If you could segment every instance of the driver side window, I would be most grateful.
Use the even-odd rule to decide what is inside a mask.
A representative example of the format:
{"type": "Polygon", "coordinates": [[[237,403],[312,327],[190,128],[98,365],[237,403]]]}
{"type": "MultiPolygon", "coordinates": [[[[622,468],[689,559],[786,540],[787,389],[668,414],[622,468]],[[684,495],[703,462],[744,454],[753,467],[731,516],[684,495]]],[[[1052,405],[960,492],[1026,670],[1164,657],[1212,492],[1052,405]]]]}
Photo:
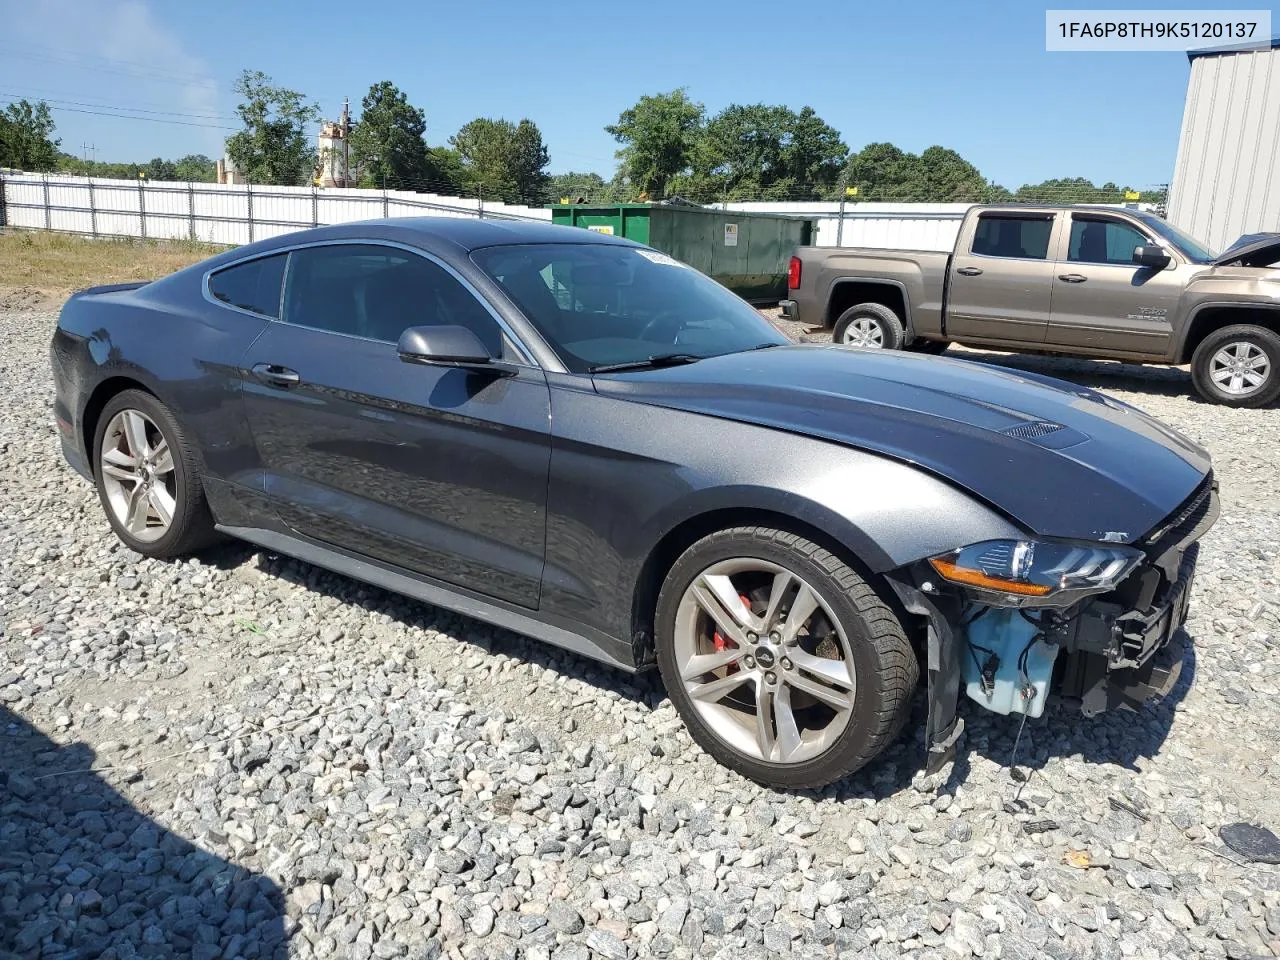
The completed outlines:
{"type": "Polygon", "coordinates": [[[286,279],[282,319],[287,323],[395,344],[405,329],[413,326],[458,325],[470,329],[495,356],[504,356],[505,339],[497,322],[475,296],[439,265],[403,249],[371,244],[344,244],[305,248],[291,252],[286,279]]]}
{"type": "Polygon", "coordinates": [[[1072,262],[1133,266],[1133,253],[1135,248],[1148,242],[1147,238],[1134,228],[1116,221],[1073,218],[1068,248],[1068,260],[1072,262]]]}

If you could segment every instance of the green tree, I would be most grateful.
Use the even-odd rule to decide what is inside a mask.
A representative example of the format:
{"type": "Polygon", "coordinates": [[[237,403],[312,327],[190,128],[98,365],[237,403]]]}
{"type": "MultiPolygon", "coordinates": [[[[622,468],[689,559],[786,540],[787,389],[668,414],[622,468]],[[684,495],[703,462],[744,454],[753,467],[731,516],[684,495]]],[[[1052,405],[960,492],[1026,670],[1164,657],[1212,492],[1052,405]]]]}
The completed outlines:
{"type": "Polygon", "coordinates": [[[801,187],[802,199],[815,199],[828,193],[834,186],[849,152],[838,131],[821,119],[812,108],[806,106],[797,114],[793,114],[788,120],[788,134],[782,151],[782,161],[788,177],[801,187]]]}
{"type": "Polygon", "coordinates": [[[926,194],[932,202],[983,202],[988,196],[988,183],[976,167],[964,159],[955,151],[935,145],[928,148],[919,156],[926,194]]]}
{"type": "Polygon", "coordinates": [[[424,137],[426,127],[425,116],[422,110],[410,104],[405,94],[391,82],[384,81],[373,85],[363,99],[361,116],[350,136],[350,157],[353,170],[358,170],[361,186],[387,185],[422,189],[432,185],[426,182],[437,178],[424,137]]]}
{"type": "Polygon", "coordinates": [[[172,162],[156,157],[142,167],[142,171],[148,180],[159,181],[174,181],[179,179],[176,170],[176,165],[172,162]]]}
{"type": "Polygon", "coordinates": [[[48,104],[42,100],[35,104],[23,99],[9,105],[0,115],[0,165],[28,171],[51,171],[57,168],[59,156],[58,149],[61,141],[52,137],[55,127],[48,104]]]}
{"type": "Polygon", "coordinates": [[[831,192],[848,152],[838,133],[806,106],[798,113],[785,106],[733,104],[709,120],[691,158],[692,174],[680,180],[676,191],[693,199],[813,199],[831,192]]]}
{"type": "Polygon", "coordinates": [[[175,179],[185,182],[214,182],[216,178],[216,162],[204,154],[188,154],[174,162],[175,179]]]}
{"type": "Polygon", "coordinates": [[[466,190],[466,173],[461,156],[456,149],[445,146],[428,148],[428,154],[436,180],[439,184],[438,189],[429,192],[446,193],[466,190]]]}
{"type": "Polygon", "coordinates": [[[858,188],[858,201],[921,201],[926,199],[923,172],[919,156],[903,151],[891,143],[878,142],[869,144],[849,157],[840,178],[842,187],[850,186],[858,188]]]}
{"type": "Polygon", "coordinates": [[[609,199],[609,185],[600,175],[593,172],[581,173],[576,171],[550,176],[547,189],[548,198],[551,203],[556,203],[563,198],[567,198],[572,202],[579,198],[597,202],[609,199]]]}
{"type": "Polygon", "coordinates": [[[459,156],[465,185],[473,191],[508,202],[545,202],[549,177],[544,170],[550,158],[537,125],[525,118],[516,125],[504,119],[477,118],[462,127],[449,141],[459,156]]]}
{"type": "Polygon", "coordinates": [[[549,154],[539,129],[531,120],[522,119],[516,127],[512,143],[512,171],[518,198],[527,203],[545,202],[549,177],[545,170],[549,162],[549,154]]]}
{"type": "Polygon", "coordinates": [[[317,104],[306,102],[302,93],[273,85],[270,77],[260,71],[245,70],[235,83],[234,90],[243,98],[236,110],[245,128],[227,139],[227,155],[253,184],[299,185],[308,181],[316,160],[315,152],[305,127],[319,119],[320,113],[317,104]]]}
{"type": "Polygon", "coordinates": [[[979,202],[1008,198],[1008,191],[986,180],[977,168],[954,151],[940,146],[931,146],[918,155],[903,151],[891,143],[872,143],[850,157],[840,177],[840,188],[836,193],[842,193],[844,186],[857,186],[859,201],[934,202],[979,202]]]}
{"type": "Polygon", "coordinates": [[[1036,184],[1024,184],[1013,194],[1016,200],[1024,202],[1055,203],[1067,204],[1074,203],[1094,203],[1115,204],[1134,202],[1127,194],[1138,192],[1138,202],[1162,205],[1167,198],[1167,185],[1148,190],[1135,190],[1127,185],[1123,187],[1109,181],[1099,187],[1086,177],[1049,179],[1036,184]]]}
{"type": "Polygon", "coordinates": [[[622,174],[636,193],[656,199],[665,195],[669,182],[678,175],[690,169],[696,146],[702,132],[705,109],[703,104],[690,100],[684,87],[667,93],[642,96],[636,104],[621,113],[616,124],[609,125],[605,128],[623,147],[617,153],[622,174]]]}

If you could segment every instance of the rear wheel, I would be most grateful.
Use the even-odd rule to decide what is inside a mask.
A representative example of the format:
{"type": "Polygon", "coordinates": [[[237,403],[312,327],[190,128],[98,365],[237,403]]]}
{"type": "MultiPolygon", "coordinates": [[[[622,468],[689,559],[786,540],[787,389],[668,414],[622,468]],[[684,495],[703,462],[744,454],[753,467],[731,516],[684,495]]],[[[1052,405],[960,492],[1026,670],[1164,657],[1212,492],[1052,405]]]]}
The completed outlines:
{"type": "Polygon", "coordinates": [[[129,389],[110,399],[100,415],[93,448],[96,484],[107,518],[119,538],[131,549],[151,557],[166,558],[182,555],[204,546],[216,539],[213,522],[186,438],[169,409],[151,394],[129,389]]]}
{"type": "Polygon", "coordinates": [[[858,574],[831,552],[796,534],[756,526],[722,531],[697,542],[676,561],[660,592],[656,616],[658,664],[669,695],[697,743],[720,762],[767,786],[795,789],[821,786],[854,772],[882,751],[902,729],[919,667],[897,617],[858,574]]]}
{"type": "Polygon", "coordinates": [[[899,349],[903,344],[904,332],[901,320],[892,309],[877,303],[862,303],[849,308],[842,313],[834,325],[832,337],[834,343],[861,347],[865,349],[899,349]]]}
{"type": "Polygon", "coordinates": [[[1233,325],[1213,332],[1199,344],[1192,357],[1192,377],[1197,390],[1206,400],[1234,407],[1257,407],[1267,405],[1280,396],[1280,335],[1266,328],[1250,325],[1233,325]]]}

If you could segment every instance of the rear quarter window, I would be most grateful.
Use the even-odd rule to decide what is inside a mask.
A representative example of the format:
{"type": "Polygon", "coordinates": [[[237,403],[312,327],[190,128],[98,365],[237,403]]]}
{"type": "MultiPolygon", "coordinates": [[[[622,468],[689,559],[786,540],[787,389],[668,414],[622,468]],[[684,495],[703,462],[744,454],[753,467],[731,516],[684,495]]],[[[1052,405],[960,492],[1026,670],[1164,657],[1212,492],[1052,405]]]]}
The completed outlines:
{"type": "Polygon", "coordinates": [[[279,319],[282,283],[288,254],[280,254],[250,261],[229,267],[211,274],[208,282],[210,294],[218,301],[274,319],[279,319]]]}
{"type": "Polygon", "coordinates": [[[1053,221],[1051,217],[1023,217],[987,214],[980,216],[970,251],[977,256],[1046,260],[1053,221]]]}

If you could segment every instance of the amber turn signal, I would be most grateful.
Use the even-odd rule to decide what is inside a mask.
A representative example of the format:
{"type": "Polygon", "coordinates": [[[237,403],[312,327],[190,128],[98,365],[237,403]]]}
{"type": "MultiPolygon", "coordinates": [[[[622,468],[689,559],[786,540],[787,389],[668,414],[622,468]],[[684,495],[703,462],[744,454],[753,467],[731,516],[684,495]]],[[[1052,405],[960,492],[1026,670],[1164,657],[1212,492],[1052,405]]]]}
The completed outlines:
{"type": "Polygon", "coordinates": [[[944,558],[933,558],[928,561],[939,575],[951,582],[1024,596],[1045,596],[1054,589],[1048,585],[1023,582],[990,576],[980,570],[961,567],[952,560],[944,558]]]}

